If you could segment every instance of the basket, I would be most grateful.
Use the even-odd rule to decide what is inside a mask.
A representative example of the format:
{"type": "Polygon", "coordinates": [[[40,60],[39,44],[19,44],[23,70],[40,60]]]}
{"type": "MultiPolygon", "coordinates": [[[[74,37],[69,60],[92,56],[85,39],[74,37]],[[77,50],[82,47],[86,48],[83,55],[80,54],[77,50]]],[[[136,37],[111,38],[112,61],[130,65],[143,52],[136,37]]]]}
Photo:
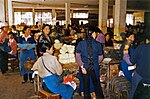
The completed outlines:
{"type": "Polygon", "coordinates": [[[29,57],[28,60],[24,62],[24,67],[26,72],[32,71],[31,70],[31,69],[33,66],[35,62],[36,61],[31,61],[29,57]]]}

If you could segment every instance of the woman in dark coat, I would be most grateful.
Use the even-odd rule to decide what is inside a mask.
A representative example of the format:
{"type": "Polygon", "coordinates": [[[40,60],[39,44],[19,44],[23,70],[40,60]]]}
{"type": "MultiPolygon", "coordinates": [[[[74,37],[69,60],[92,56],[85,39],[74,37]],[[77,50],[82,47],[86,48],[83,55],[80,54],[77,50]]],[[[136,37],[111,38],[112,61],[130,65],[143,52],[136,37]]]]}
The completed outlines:
{"type": "Polygon", "coordinates": [[[43,53],[43,51],[42,51],[44,46],[45,50],[46,48],[52,46],[53,43],[51,37],[49,36],[50,32],[50,25],[46,24],[47,25],[43,25],[42,30],[42,34],[39,36],[37,44],[37,54],[39,58],[43,53]]]}

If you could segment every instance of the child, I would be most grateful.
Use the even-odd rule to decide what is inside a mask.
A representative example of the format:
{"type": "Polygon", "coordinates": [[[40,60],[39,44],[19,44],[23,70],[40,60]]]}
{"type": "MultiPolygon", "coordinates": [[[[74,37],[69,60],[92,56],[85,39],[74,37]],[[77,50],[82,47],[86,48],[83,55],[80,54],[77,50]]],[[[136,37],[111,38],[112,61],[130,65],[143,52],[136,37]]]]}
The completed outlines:
{"type": "Polygon", "coordinates": [[[11,48],[11,51],[9,53],[9,57],[12,58],[17,58],[17,43],[15,39],[14,38],[13,33],[9,33],[8,35],[9,39],[9,44],[11,48]]]}

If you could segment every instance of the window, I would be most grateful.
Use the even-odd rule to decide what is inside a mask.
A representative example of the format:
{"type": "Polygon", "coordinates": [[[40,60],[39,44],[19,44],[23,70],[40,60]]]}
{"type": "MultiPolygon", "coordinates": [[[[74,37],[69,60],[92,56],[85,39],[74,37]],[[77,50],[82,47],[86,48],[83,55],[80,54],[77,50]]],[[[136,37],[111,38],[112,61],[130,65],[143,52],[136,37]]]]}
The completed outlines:
{"type": "Polygon", "coordinates": [[[41,21],[42,15],[41,17],[41,12],[35,12],[35,23],[38,22],[40,23],[41,21]]]}
{"type": "MultiPolygon", "coordinates": [[[[33,25],[33,21],[32,12],[14,12],[14,24],[16,25],[22,23],[24,23],[28,25],[33,25]]],[[[41,21],[43,25],[43,23],[48,24],[56,24],[56,19],[55,17],[52,21],[52,13],[50,12],[35,12],[35,24],[37,22],[41,23],[41,21]]]]}
{"type": "Polygon", "coordinates": [[[41,20],[43,25],[43,23],[46,24],[53,24],[51,25],[56,24],[56,18],[52,19],[52,13],[50,12],[35,12],[35,22],[37,22],[41,23],[41,20]],[[42,14],[42,15],[41,16],[41,14],[42,14]]]}
{"type": "Polygon", "coordinates": [[[59,22],[60,25],[65,25],[66,23],[66,21],[64,20],[62,20],[60,21],[59,22]]]}
{"type": "Polygon", "coordinates": [[[133,14],[126,14],[126,22],[128,26],[129,24],[133,25],[133,14]]]}
{"type": "Polygon", "coordinates": [[[73,18],[88,18],[88,13],[73,13],[73,18]]]}
{"type": "Polygon", "coordinates": [[[88,22],[88,20],[79,20],[79,24],[80,26],[82,21],[84,23],[82,24],[87,24],[88,22]]]}
{"type": "Polygon", "coordinates": [[[33,23],[33,21],[32,12],[14,12],[14,24],[16,25],[22,23],[24,23],[28,25],[32,25],[33,23]]]}

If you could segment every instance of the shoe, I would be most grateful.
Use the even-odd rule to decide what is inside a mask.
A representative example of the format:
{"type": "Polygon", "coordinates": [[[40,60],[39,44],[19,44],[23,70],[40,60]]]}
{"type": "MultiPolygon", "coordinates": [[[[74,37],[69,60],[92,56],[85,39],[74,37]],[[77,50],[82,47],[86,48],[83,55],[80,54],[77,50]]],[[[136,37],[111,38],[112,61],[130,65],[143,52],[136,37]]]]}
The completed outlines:
{"type": "Polygon", "coordinates": [[[32,80],[30,80],[30,83],[34,83],[34,81],[32,80]]]}
{"type": "Polygon", "coordinates": [[[23,79],[22,84],[24,84],[28,81],[24,81],[23,79]]]}
{"type": "Polygon", "coordinates": [[[8,76],[8,73],[6,72],[1,74],[5,75],[3,76],[8,76]]]}

